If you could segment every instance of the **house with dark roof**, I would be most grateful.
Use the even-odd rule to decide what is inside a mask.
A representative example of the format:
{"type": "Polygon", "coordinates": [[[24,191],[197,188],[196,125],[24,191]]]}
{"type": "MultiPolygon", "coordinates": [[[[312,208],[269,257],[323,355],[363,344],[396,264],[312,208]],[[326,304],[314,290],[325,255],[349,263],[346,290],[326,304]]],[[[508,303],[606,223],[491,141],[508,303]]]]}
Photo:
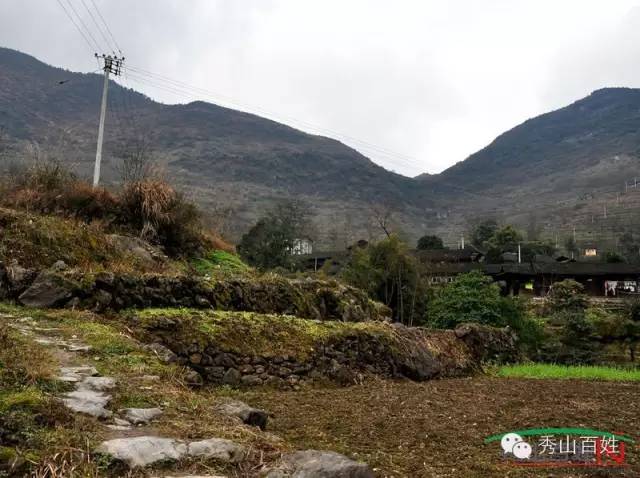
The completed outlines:
{"type": "MultiPolygon", "coordinates": [[[[504,295],[525,293],[542,296],[547,294],[553,283],[568,279],[572,279],[583,284],[588,295],[599,296],[639,293],[640,265],[621,263],[580,262],[561,256],[556,257],[536,255],[531,262],[519,262],[511,256],[499,264],[489,264],[482,261],[482,256],[473,256],[480,259],[463,261],[453,260],[446,261],[441,260],[435,261],[430,260],[431,254],[421,254],[420,257],[430,278],[430,282],[435,284],[449,282],[458,274],[479,270],[493,278],[500,285],[504,295]]],[[[466,253],[461,257],[469,257],[466,253]]],[[[457,257],[454,255],[442,257],[457,257]]]]}

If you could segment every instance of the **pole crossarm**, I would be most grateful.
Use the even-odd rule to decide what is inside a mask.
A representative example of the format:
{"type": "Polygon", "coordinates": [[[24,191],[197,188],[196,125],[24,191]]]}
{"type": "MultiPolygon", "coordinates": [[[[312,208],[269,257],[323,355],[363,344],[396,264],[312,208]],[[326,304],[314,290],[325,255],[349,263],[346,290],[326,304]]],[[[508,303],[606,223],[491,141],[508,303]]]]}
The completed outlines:
{"type": "Polygon", "coordinates": [[[106,54],[98,55],[96,52],[95,57],[103,60],[104,64],[103,70],[112,74],[116,76],[120,76],[122,72],[122,67],[125,59],[123,55],[123,57],[118,57],[114,55],[104,55],[106,54]]]}

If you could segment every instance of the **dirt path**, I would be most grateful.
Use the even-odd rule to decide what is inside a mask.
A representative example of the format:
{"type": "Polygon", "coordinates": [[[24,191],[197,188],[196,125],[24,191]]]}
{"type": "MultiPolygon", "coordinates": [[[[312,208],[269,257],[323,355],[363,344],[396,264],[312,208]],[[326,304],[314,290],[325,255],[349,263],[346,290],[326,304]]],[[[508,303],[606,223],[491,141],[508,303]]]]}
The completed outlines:
{"type": "Polygon", "coordinates": [[[452,379],[419,383],[382,381],[355,387],[305,390],[296,393],[259,391],[246,393],[240,396],[275,413],[274,431],[299,445],[348,452],[377,467],[381,477],[604,477],[613,476],[640,477],[640,449],[631,449],[628,454],[629,467],[625,469],[552,469],[536,470],[508,467],[501,463],[499,444],[483,444],[484,437],[509,430],[543,427],[578,427],[629,433],[637,439],[640,431],[640,383],[630,383],[504,379],[480,377],[471,379],[452,379]]]}

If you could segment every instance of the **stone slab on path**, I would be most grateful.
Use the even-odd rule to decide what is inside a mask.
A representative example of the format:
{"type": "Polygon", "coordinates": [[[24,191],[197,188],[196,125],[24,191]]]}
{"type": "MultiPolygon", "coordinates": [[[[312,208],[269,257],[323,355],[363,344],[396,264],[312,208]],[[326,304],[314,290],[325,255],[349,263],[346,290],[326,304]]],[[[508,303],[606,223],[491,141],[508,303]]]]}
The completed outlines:
{"type": "Polygon", "coordinates": [[[123,414],[124,418],[129,422],[135,425],[146,424],[163,413],[161,409],[157,408],[128,408],[119,411],[123,414]]]}
{"type": "Polygon", "coordinates": [[[127,464],[130,468],[139,467],[143,467],[161,461],[176,461],[187,455],[187,444],[174,439],[149,436],[141,436],[143,437],[121,438],[105,441],[96,450],[96,452],[108,455],[127,464]]]}
{"type": "Polygon", "coordinates": [[[64,394],[63,403],[71,410],[78,413],[84,413],[99,418],[106,418],[111,416],[113,413],[105,408],[111,399],[110,395],[92,390],[88,390],[77,390],[64,394]]]}
{"type": "Polygon", "coordinates": [[[246,454],[246,448],[229,440],[217,438],[197,441],[189,443],[188,448],[188,455],[194,457],[201,457],[216,460],[227,463],[237,463],[243,460],[246,454]]]}
{"type": "Polygon", "coordinates": [[[246,448],[229,440],[214,438],[187,443],[175,439],[150,436],[139,436],[141,437],[120,438],[109,440],[102,443],[95,451],[102,454],[108,455],[117,460],[124,462],[130,467],[143,467],[161,461],[176,461],[188,456],[215,460],[225,463],[237,463],[243,460],[246,454],[246,448]]]}
{"type": "Polygon", "coordinates": [[[367,464],[355,461],[343,455],[329,451],[308,450],[304,451],[298,451],[284,455],[281,466],[269,472],[266,478],[375,478],[373,471],[367,464]]]}

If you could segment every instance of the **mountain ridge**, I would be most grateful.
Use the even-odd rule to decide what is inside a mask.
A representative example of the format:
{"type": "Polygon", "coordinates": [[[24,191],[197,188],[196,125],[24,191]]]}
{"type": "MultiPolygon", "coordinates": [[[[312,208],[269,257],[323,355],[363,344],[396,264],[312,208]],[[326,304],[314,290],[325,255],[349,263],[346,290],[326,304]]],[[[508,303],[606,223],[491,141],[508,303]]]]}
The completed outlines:
{"type": "MultiPolygon", "coordinates": [[[[621,190],[627,178],[640,175],[640,89],[619,87],[599,89],[567,106],[533,117],[505,132],[477,152],[438,174],[423,174],[410,178],[388,171],[354,149],[334,139],[306,133],[275,121],[202,101],[171,105],[156,102],[143,94],[111,82],[105,139],[104,168],[106,182],[116,182],[119,155],[141,137],[153,146],[152,155],[166,168],[167,174],[216,218],[216,226],[235,241],[272,205],[283,198],[301,199],[309,204],[316,223],[318,247],[339,249],[361,238],[373,239],[382,233],[378,221],[383,214],[411,242],[424,233],[437,233],[451,245],[479,218],[490,216],[526,229],[533,215],[549,236],[580,214],[595,214],[596,204],[580,198],[595,197],[604,202],[605,195],[621,190]]],[[[101,74],[77,73],[54,67],[18,51],[0,48],[0,123],[6,142],[17,148],[34,145],[72,165],[81,174],[89,176],[93,165],[102,81],[101,74]]],[[[608,224],[602,228],[616,234],[623,230],[622,224],[608,224]]]]}

